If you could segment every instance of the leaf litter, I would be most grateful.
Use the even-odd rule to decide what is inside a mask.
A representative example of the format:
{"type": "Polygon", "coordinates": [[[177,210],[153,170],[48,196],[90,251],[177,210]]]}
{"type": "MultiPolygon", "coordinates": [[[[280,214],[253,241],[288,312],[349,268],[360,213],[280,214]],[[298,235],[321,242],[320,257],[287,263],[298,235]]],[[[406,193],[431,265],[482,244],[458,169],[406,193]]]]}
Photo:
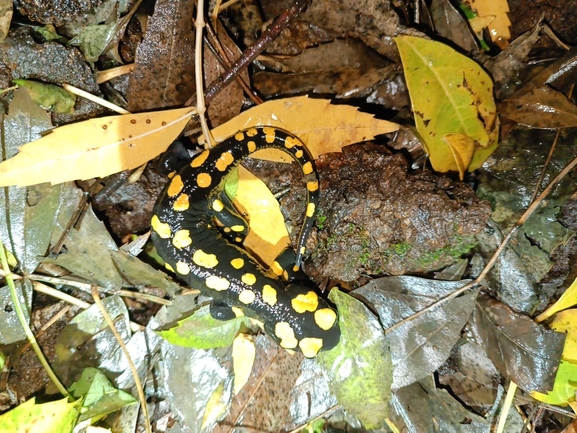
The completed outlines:
{"type": "MultiPolygon", "coordinates": [[[[477,299],[477,291],[472,291],[433,308],[438,301],[465,282],[451,283],[441,290],[445,283],[422,279],[422,284],[410,279],[415,277],[391,277],[390,281],[406,278],[411,282],[399,291],[385,290],[385,294],[371,302],[384,328],[393,327],[388,333],[388,343],[375,339],[375,346],[382,351],[382,355],[364,357],[360,348],[352,348],[344,357],[361,363],[365,359],[369,369],[359,375],[360,380],[349,389],[345,385],[339,386],[335,374],[338,370],[333,367],[324,372],[315,361],[303,361],[297,356],[291,356],[280,350],[262,335],[255,338],[256,360],[252,370],[255,375],[253,388],[241,389],[237,399],[233,399],[233,384],[230,366],[234,361],[229,350],[223,348],[212,351],[184,348],[170,345],[153,333],[152,329],[169,329],[171,325],[196,309],[193,296],[179,296],[179,305],[169,308],[163,307],[150,322],[146,331],[138,331],[131,336],[124,318],[128,314],[126,310],[119,316],[118,323],[130,345],[141,371],[147,371],[147,352],[143,349],[147,347],[159,350],[164,360],[159,367],[160,388],[165,396],[169,395],[172,408],[185,416],[179,420],[195,430],[205,429],[216,430],[227,425],[235,425],[241,418],[249,425],[263,427],[268,426],[276,430],[284,427],[296,428],[313,417],[333,413],[335,417],[344,416],[351,425],[360,426],[359,421],[337,410],[339,404],[363,421],[366,426],[378,426],[385,422],[387,401],[391,400],[389,420],[398,427],[417,426],[417,431],[427,431],[431,417],[439,420],[441,428],[450,431],[487,431],[493,421],[500,398],[493,393],[501,385],[495,385],[495,375],[500,374],[502,378],[513,380],[528,392],[551,389],[556,369],[560,364],[559,385],[563,386],[567,362],[564,355],[560,365],[562,344],[560,333],[553,333],[544,324],[537,325],[528,317],[541,310],[553,299],[553,291],[563,286],[564,277],[570,270],[570,265],[563,269],[555,268],[559,251],[565,248],[565,254],[571,256],[571,249],[567,250],[572,238],[573,229],[563,226],[556,221],[560,212],[567,212],[572,193],[569,181],[569,188],[555,191],[551,205],[535,216],[535,220],[519,231],[518,241],[509,252],[514,258],[506,262],[506,266],[497,267],[491,278],[486,283],[499,297],[523,311],[526,315],[510,310],[506,305],[485,297],[477,299]],[[450,369],[451,360],[464,356],[464,351],[458,352],[457,348],[474,347],[486,352],[490,360],[487,365],[495,364],[493,369],[477,363],[475,368],[484,369],[475,379],[469,370],[450,369]],[[476,394],[467,389],[468,400],[462,399],[469,408],[483,407],[474,413],[463,407],[456,398],[460,393],[455,391],[458,381],[454,380],[457,372],[492,390],[489,394],[476,394]],[[358,395],[358,384],[368,387],[362,395],[369,396],[368,389],[377,396],[374,401],[380,409],[371,410],[371,404],[363,408],[364,403],[358,395]],[[412,305],[412,291],[417,287],[428,288],[431,293],[426,294],[427,302],[412,305]],[[381,369],[375,358],[386,361],[388,354],[387,344],[391,345],[392,364],[397,366],[391,372],[389,368],[381,369]],[[233,401],[239,405],[239,411],[232,413],[219,427],[215,426],[224,415],[228,406],[233,401]],[[435,385],[431,377],[442,373],[445,385],[454,390],[453,395],[435,385]],[[410,309],[397,314],[383,313],[378,309],[388,305],[410,309]],[[244,402],[249,400],[260,392],[261,397],[252,400],[250,410],[255,412],[244,412],[244,402]],[[260,359],[266,359],[265,364],[273,368],[265,367],[261,376],[256,366],[260,359]],[[416,413],[407,409],[419,402],[420,411],[416,413]],[[426,312],[413,320],[410,316],[424,308],[426,312]],[[176,371],[195,372],[186,375],[186,381],[176,371]],[[505,357],[500,356],[504,349],[511,351],[512,355],[505,357]],[[276,417],[273,413],[288,414],[284,418],[276,417]],[[194,399],[190,398],[190,389],[196,390],[194,399]],[[278,390],[293,390],[278,396],[278,390]],[[394,391],[391,395],[389,382],[393,384],[394,391]],[[372,367],[381,372],[369,373],[372,367]],[[474,342],[465,331],[476,337],[474,342]],[[526,280],[520,287],[516,282],[526,280]],[[554,269],[561,274],[550,274],[554,269]],[[483,400],[472,396],[483,395],[483,400]],[[421,338],[418,342],[413,341],[415,337],[421,338]],[[271,394],[279,397],[271,400],[271,394]],[[549,292],[541,291],[544,286],[549,292]],[[473,319],[467,322],[470,315],[473,319]]],[[[393,132],[398,126],[373,119],[344,105],[334,107],[319,99],[307,103],[303,97],[261,105],[262,116],[248,110],[245,118],[240,117],[231,121],[220,137],[225,138],[243,127],[279,120],[276,124],[300,135],[304,134],[317,154],[322,155],[329,161],[326,151],[342,152],[342,145],[371,139],[380,134],[393,132]],[[347,121],[355,126],[363,115],[368,123],[379,127],[356,131],[347,126],[347,121]],[[279,108],[287,103],[296,112],[305,110],[306,115],[280,114],[279,108]]],[[[96,282],[109,291],[114,291],[123,286],[146,290],[149,280],[154,285],[161,285],[170,296],[175,296],[179,290],[174,282],[169,282],[152,269],[138,265],[139,260],[117,251],[117,239],[110,238],[106,228],[89,212],[69,236],[63,253],[56,259],[56,263],[69,255],[68,259],[76,258],[66,263],[65,268],[75,276],[83,276],[87,281],[96,282]],[[83,244],[83,238],[90,240],[83,244]]],[[[311,29],[316,31],[317,41],[333,42],[335,35],[359,36],[360,41],[381,55],[386,54],[390,62],[398,58],[390,37],[396,34],[416,34],[414,30],[401,24],[395,11],[386,6],[377,7],[375,1],[361,5],[357,3],[324,1],[314,3],[294,27],[301,30],[299,43],[284,45],[285,49],[291,49],[303,52],[315,45],[311,29]]],[[[514,148],[522,150],[518,156],[492,154],[484,170],[490,169],[492,183],[480,176],[481,187],[491,183],[492,190],[483,192],[489,198],[495,210],[493,217],[501,226],[489,225],[486,234],[490,236],[509,229],[528,202],[528,196],[536,178],[532,171],[519,168],[522,161],[534,161],[535,150],[517,145],[524,140],[516,140],[514,148]],[[504,183],[512,186],[512,192],[502,193],[504,183]],[[513,182],[504,176],[512,173],[519,176],[513,182]]],[[[570,126],[574,109],[571,104],[548,110],[560,101],[569,101],[572,92],[566,87],[571,75],[571,57],[566,57],[538,86],[510,99],[510,104],[524,104],[521,112],[536,117],[533,126],[570,126]]],[[[506,109],[506,105],[498,104],[497,109],[484,107],[485,102],[479,102],[475,107],[481,113],[490,139],[469,136],[467,132],[446,130],[439,132],[446,156],[441,157],[441,161],[455,161],[451,168],[463,176],[473,160],[475,169],[493,151],[497,141],[496,123],[483,116],[506,109]],[[487,150],[475,161],[475,149],[481,149],[484,144],[487,150]]],[[[374,286],[385,283],[371,278],[383,274],[378,271],[367,275],[366,271],[372,263],[365,252],[376,239],[377,228],[366,229],[353,218],[348,217],[340,219],[335,227],[346,230],[339,232],[359,235],[357,244],[352,244],[352,249],[356,254],[356,262],[341,262],[341,268],[351,267],[357,269],[357,278],[349,283],[355,288],[373,281],[353,293],[361,292],[366,299],[379,293],[383,288],[374,286]]],[[[314,83],[314,76],[310,77],[312,83],[301,89],[311,89],[347,97],[353,95],[365,98],[367,103],[380,104],[386,109],[402,110],[403,97],[384,97],[382,89],[391,89],[399,79],[400,74],[382,81],[375,75],[357,78],[341,73],[340,77],[349,77],[354,85],[345,90],[339,89],[339,79],[331,86],[323,88],[314,83]]],[[[91,367],[99,367],[113,376],[118,375],[116,386],[123,388],[132,385],[129,374],[120,373],[126,369],[118,350],[107,351],[116,346],[110,334],[102,329],[88,329],[86,344],[87,353],[80,357],[91,367]],[[100,359],[96,363],[90,359],[100,359]]],[[[73,213],[67,209],[78,201],[78,195],[70,185],[65,185],[55,196],[63,199],[47,199],[46,206],[51,211],[41,210],[41,214],[58,215],[58,221],[53,217],[39,238],[49,239],[48,234],[55,226],[63,229],[67,215],[73,213]]],[[[79,175],[75,174],[65,166],[52,170],[55,174],[42,178],[54,183],[83,177],[103,176],[105,172],[99,170],[96,175],[86,169],[94,160],[89,157],[78,168],[79,175]],[[72,172],[63,177],[57,177],[58,172],[72,172]]],[[[68,81],[64,79],[51,79],[25,64],[28,57],[24,56],[11,64],[16,66],[13,70],[14,78],[32,79],[59,85],[68,81]]],[[[354,318],[349,317],[343,326],[351,328],[351,335],[358,333],[368,336],[366,327],[370,324],[377,330],[381,329],[368,310],[354,318]]],[[[45,239],[42,247],[31,245],[44,251],[32,249],[27,258],[23,248],[13,250],[22,267],[28,273],[36,272],[37,256],[44,255],[48,247],[45,239]]],[[[482,265],[482,255],[489,256],[491,251],[489,246],[481,255],[474,254],[476,250],[467,249],[472,267],[465,271],[467,277],[475,277],[482,265]]],[[[208,115],[214,125],[224,123],[240,109],[241,96],[227,95],[227,99],[234,99],[234,108],[220,116],[214,113],[208,115]]],[[[166,80],[166,87],[162,84],[158,92],[149,92],[158,102],[157,95],[164,95],[163,90],[177,97],[177,82],[180,75],[176,73],[166,80]]],[[[7,56],[13,55],[20,42],[28,40],[25,31],[21,31],[2,47],[7,56]]],[[[337,231],[331,225],[325,242],[321,247],[331,253],[339,248],[337,231]]],[[[43,204],[43,192],[29,188],[26,196],[20,195],[20,202],[43,204]]],[[[561,392],[557,387],[550,401],[560,404],[566,402],[571,403],[571,388],[565,387],[561,392]]],[[[114,15],[107,2],[97,13],[96,22],[85,21],[83,25],[96,25],[114,15]]],[[[316,221],[319,226],[323,224],[323,218],[338,216],[338,206],[329,209],[316,221]]],[[[406,246],[400,238],[393,251],[398,257],[408,253],[406,246]]],[[[286,33],[268,48],[281,51],[283,41],[291,41],[286,33]]],[[[554,156],[552,166],[556,168],[565,166],[569,157],[554,156]]],[[[378,212],[382,202],[365,194],[365,200],[378,212]]],[[[510,414],[509,428],[517,423],[517,428],[504,431],[520,431],[518,415],[510,414]]],[[[9,242],[28,244],[29,240],[21,241],[22,237],[2,234],[9,242]]],[[[72,48],[69,52],[77,65],[82,65],[81,57],[72,48]]],[[[319,68],[319,78],[326,69],[329,77],[333,67],[326,63],[319,68]]],[[[520,53],[518,71],[524,70],[527,56],[520,53]]],[[[37,44],[58,52],[58,42],[37,44]]],[[[301,83],[293,77],[295,85],[286,86],[286,96],[301,83]]],[[[20,206],[20,211],[13,213],[17,206],[9,207],[10,213],[16,216],[26,211],[26,207],[20,206]]],[[[168,5],[158,1],[158,14],[167,11],[168,5]]],[[[265,5],[263,11],[277,15],[273,5],[265,5]]],[[[394,120],[407,122],[408,109],[394,120]]],[[[449,180],[439,184],[439,190],[451,189],[449,180]]],[[[135,308],[135,303],[113,298],[120,308],[125,302],[135,308]]],[[[461,76],[461,82],[472,88],[478,83],[471,79],[463,81],[461,76]]],[[[65,346],[75,336],[74,331],[69,338],[63,334],[62,341],[65,346]]],[[[166,61],[172,66],[177,66],[179,59],[175,56],[166,61]]],[[[74,33],[80,34],[83,26],[73,18],[72,23],[79,26],[74,33]]],[[[539,143],[548,143],[546,135],[540,135],[539,143]]],[[[391,72],[385,66],[378,72],[385,75],[391,72]]],[[[455,252],[453,260],[460,259],[464,252],[455,252]]],[[[75,104],[77,112],[85,102],[80,100],[75,104]]],[[[431,161],[438,156],[427,148],[431,161]]],[[[191,96],[189,89],[182,98],[186,100],[191,96]]],[[[408,83],[411,79],[409,71],[404,71],[408,83]]],[[[362,153],[349,153],[363,160],[362,153]]],[[[547,182],[554,174],[547,174],[543,181],[547,182]]],[[[498,87],[496,94],[504,94],[503,89],[498,87]]],[[[55,265],[44,259],[44,266],[55,265]]],[[[333,187],[339,184],[338,180],[329,183],[333,187]]],[[[341,306],[345,319],[347,307],[341,306]]],[[[83,133],[95,141],[92,133],[83,133]]],[[[153,30],[144,33],[145,37],[153,34],[153,30]]],[[[500,14],[507,9],[501,4],[500,14]]],[[[144,62],[140,62],[144,70],[148,69],[144,62]]],[[[453,219],[447,219],[447,226],[451,225],[453,219]]],[[[477,223],[484,224],[486,220],[481,218],[477,223]]],[[[447,54],[458,62],[460,58],[447,54]]],[[[158,108],[166,105],[154,105],[150,108],[158,108]]],[[[364,185],[358,185],[361,195],[364,185]]],[[[62,122],[65,117],[58,117],[58,123],[62,122]]],[[[322,235],[320,227],[315,236],[322,235]]],[[[54,233],[52,243],[59,237],[54,233]]],[[[136,95],[128,99],[129,105],[136,95]]],[[[526,123],[518,117],[517,122],[526,123]]],[[[162,116],[155,113],[147,116],[162,116]]],[[[149,58],[155,60],[156,53],[149,58]]],[[[103,64],[91,65],[99,68],[103,64]]],[[[428,232],[417,232],[424,236],[428,232]]],[[[504,130],[503,137],[510,131],[504,130]]],[[[152,158],[149,153],[145,160],[152,158]]],[[[348,195],[349,202],[354,196],[348,195]]],[[[97,94],[99,89],[91,89],[97,94]]],[[[61,368],[69,368],[64,363],[61,368]]],[[[406,224],[407,220],[398,220],[406,224]]],[[[185,126],[179,125],[180,131],[185,126]]],[[[120,166],[117,170],[128,167],[120,166]]],[[[38,171],[33,168],[29,172],[38,171]]],[[[158,31],[164,30],[159,26],[158,31]]]]}

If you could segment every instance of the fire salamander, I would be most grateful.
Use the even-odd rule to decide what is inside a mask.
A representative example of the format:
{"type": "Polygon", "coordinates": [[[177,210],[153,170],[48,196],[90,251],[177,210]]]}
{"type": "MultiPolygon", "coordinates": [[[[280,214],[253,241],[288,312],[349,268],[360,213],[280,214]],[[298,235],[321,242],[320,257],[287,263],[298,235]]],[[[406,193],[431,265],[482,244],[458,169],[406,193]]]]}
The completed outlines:
{"type": "Polygon", "coordinates": [[[220,320],[227,320],[244,315],[262,321],[266,333],[285,349],[299,350],[307,357],[315,357],[319,351],[332,349],[340,339],[337,312],[317,290],[291,277],[299,272],[306,239],[312,227],[318,202],[318,179],[313,158],[300,139],[285,131],[270,127],[256,127],[239,132],[214,148],[200,153],[173,175],[156,203],[152,219],[152,238],[159,255],[165,260],[167,268],[192,287],[213,298],[210,308],[212,316],[220,320]],[[306,216],[298,240],[296,259],[292,255],[294,267],[291,271],[284,270],[280,263],[282,254],[267,271],[240,246],[248,230],[246,222],[235,210],[223,190],[224,179],[244,158],[263,148],[277,148],[290,155],[299,165],[305,177],[307,190],[306,216]]]}

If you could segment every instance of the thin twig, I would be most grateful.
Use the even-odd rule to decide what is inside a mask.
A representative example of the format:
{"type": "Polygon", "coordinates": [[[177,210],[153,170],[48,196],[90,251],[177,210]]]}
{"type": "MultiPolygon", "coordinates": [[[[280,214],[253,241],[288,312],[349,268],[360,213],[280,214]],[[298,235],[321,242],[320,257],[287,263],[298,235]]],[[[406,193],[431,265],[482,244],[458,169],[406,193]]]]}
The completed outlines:
{"type": "Polygon", "coordinates": [[[575,158],[554,178],[537,198],[528,208],[511,229],[505,237],[492,257],[476,279],[468,284],[445,297],[440,299],[429,306],[406,318],[387,329],[385,333],[389,333],[408,322],[413,320],[447,302],[479,284],[483,281],[487,274],[493,267],[499,257],[517,231],[535,211],[556,185],[577,166],[577,158],[575,158]]]}
{"type": "Polygon", "coordinates": [[[96,287],[95,286],[92,290],[93,299],[100,309],[102,314],[110,329],[113,333],[126,358],[133,377],[138,394],[144,420],[145,424],[146,433],[152,433],[147,404],[146,399],[137,369],[123,340],[116,328],[112,320],[101,301],[100,296],[96,287]]]}
{"type": "Polygon", "coordinates": [[[104,99],[71,85],[65,83],[61,86],[69,92],[85,98],[89,100],[119,113],[120,114],[130,114],[130,112],[104,99]]]}
{"type": "Polygon", "coordinates": [[[3,243],[0,240],[0,260],[5,274],[5,278],[10,290],[13,304],[19,320],[28,340],[47,374],[61,394],[64,396],[69,397],[69,393],[64,386],[59,380],[46,359],[37,341],[35,336],[30,328],[25,316],[17,294],[15,284],[6,256],[3,243]]]}
{"type": "MultiPolygon", "coordinates": [[[[205,101],[208,105],[216,95],[221,91],[242,71],[265,49],[268,44],[278,36],[282,30],[284,30],[290,21],[297,16],[309,5],[312,0],[298,0],[294,5],[278,17],[261,35],[250,48],[247,49],[243,54],[231,67],[209,86],[205,93],[205,101]]],[[[188,106],[192,104],[194,98],[190,98],[185,105],[188,106]]]]}
{"type": "Polygon", "coordinates": [[[197,0],[197,12],[195,22],[195,76],[197,109],[201,126],[206,142],[208,148],[212,148],[214,144],[214,139],[211,134],[205,116],[206,108],[203,88],[204,90],[203,77],[203,60],[202,56],[203,40],[203,30],[205,25],[204,16],[204,0],[197,0]]]}

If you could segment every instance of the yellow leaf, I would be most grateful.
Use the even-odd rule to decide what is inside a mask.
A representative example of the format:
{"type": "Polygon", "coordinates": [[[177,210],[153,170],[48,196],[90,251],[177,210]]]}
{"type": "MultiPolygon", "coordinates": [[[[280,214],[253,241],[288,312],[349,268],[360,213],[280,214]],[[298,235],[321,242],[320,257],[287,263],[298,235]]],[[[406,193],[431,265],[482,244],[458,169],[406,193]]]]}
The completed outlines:
{"type": "Polygon", "coordinates": [[[0,187],[13,185],[26,186],[46,182],[57,184],[67,181],[106,176],[123,170],[135,168],[165,151],[172,141],[177,138],[190,118],[195,112],[195,108],[189,108],[99,118],[60,127],[40,139],[22,146],[16,156],[0,164],[0,187]]]}
{"type": "MultiPolygon", "coordinates": [[[[493,84],[490,77],[477,63],[444,44],[420,38],[407,36],[400,36],[395,39],[400,52],[415,119],[416,127],[434,169],[440,172],[459,170],[459,164],[465,164],[465,159],[457,162],[454,156],[454,149],[443,139],[449,134],[457,134],[468,137],[475,145],[474,153],[467,168],[470,172],[480,166],[497,145],[499,125],[493,93],[493,84]]],[[[458,153],[460,159],[465,155],[458,153]]]]}
{"type": "Polygon", "coordinates": [[[247,383],[251,373],[255,358],[256,350],[252,336],[244,334],[240,334],[234,339],[233,344],[232,355],[234,367],[234,395],[237,395],[245,384],[247,383]]]}
{"type": "Polygon", "coordinates": [[[221,382],[216,389],[215,389],[206,405],[202,423],[201,428],[203,430],[217,421],[220,417],[227,410],[227,406],[224,400],[227,396],[224,390],[224,384],[221,382]]]}
{"type": "Polygon", "coordinates": [[[534,319],[538,322],[541,322],[546,320],[553,315],[558,312],[564,310],[573,306],[577,305],[577,279],[575,279],[571,285],[562,295],[557,301],[546,310],[534,319]]]}
{"type": "Polygon", "coordinates": [[[67,398],[40,404],[35,403],[34,397],[0,416],[0,431],[5,432],[24,432],[63,433],[72,432],[79,414],[82,407],[82,399],[69,403],[67,398]]]}
{"type": "Polygon", "coordinates": [[[508,44],[511,37],[510,31],[511,23],[508,16],[509,8],[507,0],[466,0],[470,7],[475,10],[479,18],[489,20],[487,27],[492,40],[499,45],[501,49],[505,48],[508,44]]]}
{"type": "Polygon", "coordinates": [[[450,147],[459,172],[460,178],[462,180],[464,179],[464,175],[472,159],[475,148],[475,143],[471,138],[466,135],[460,134],[444,134],[443,139],[450,147]]]}
{"type": "Polygon", "coordinates": [[[563,360],[577,364],[577,309],[571,309],[569,310],[563,311],[556,314],[551,324],[551,328],[558,332],[567,333],[562,356],[563,360]]]}
{"type": "MultiPolygon", "coordinates": [[[[377,135],[397,131],[400,125],[383,120],[377,119],[371,114],[361,112],[355,107],[344,105],[331,105],[328,99],[313,99],[306,96],[297,97],[268,101],[244,112],[227,122],[215,128],[212,133],[216,141],[220,142],[242,129],[262,125],[278,127],[289,131],[300,138],[304,142],[315,158],[322,154],[332,152],[340,152],[344,146],[372,139],[377,135]]],[[[293,160],[279,151],[266,150],[259,153],[259,158],[275,161],[289,162],[293,160]]]]}
{"type": "MultiPolygon", "coordinates": [[[[266,185],[259,179],[243,167],[239,165],[239,187],[233,202],[239,211],[250,216],[249,225],[250,230],[243,243],[244,247],[258,257],[263,264],[270,266],[276,257],[288,246],[290,242],[283,216],[280,210],[278,202],[266,185]]],[[[259,156],[263,151],[258,151],[259,156]]]]}

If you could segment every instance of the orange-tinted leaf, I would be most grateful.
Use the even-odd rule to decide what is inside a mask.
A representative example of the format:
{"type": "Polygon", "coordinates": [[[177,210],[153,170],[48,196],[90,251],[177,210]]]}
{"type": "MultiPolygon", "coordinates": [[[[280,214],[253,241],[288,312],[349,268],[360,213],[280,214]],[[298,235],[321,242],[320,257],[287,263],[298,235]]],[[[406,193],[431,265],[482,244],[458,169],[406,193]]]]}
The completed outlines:
{"type": "MultiPolygon", "coordinates": [[[[400,127],[397,124],[375,118],[372,114],[360,112],[356,107],[345,105],[332,105],[328,99],[312,99],[305,96],[289,98],[269,101],[248,110],[214,129],[212,133],[215,140],[219,142],[233,135],[238,131],[245,128],[262,125],[274,126],[285,129],[297,136],[304,142],[315,158],[322,154],[332,152],[340,152],[344,146],[372,139],[377,135],[396,131],[400,127]]],[[[289,157],[278,151],[268,151],[259,152],[258,158],[276,161],[293,161],[289,157]]]]}

